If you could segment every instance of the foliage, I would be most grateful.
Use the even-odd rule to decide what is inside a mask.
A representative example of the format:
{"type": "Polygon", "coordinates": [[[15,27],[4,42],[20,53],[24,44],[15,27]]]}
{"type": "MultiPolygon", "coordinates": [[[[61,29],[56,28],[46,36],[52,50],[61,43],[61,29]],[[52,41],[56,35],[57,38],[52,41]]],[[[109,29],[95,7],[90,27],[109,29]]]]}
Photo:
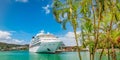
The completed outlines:
{"type": "MultiPolygon", "coordinates": [[[[75,35],[76,33],[76,31],[79,27],[79,30],[81,30],[80,40],[83,40],[83,44],[84,46],[88,46],[90,50],[89,53],[94,55],[91,55],[91,60],[94,60],[94,56],[97,49],[100,48],[102,49],[101,55],[100,55],[101,57],[104,51],[104,49],[108,49],[108,60],[109,58],[109,50],[111,47],[112,56],[111,56],[113,60],[116,60],[115,55],[116,55],[115,53],[115,49],[113,48],[118,47],[119,49],[120,45],[120,0],[54,0],[53,9],[53,13],[57,21],[57,22],[61,23],[64,29],[66,29],[66,23],[69,22],[73,28],[75,35]]],[[[77,38],[76,36],[76,41],[77,43],[75,44],[78,44],[77,38]]]]}
{"type": "Polygon", "coordinates": [[[78,53],[80,60],[82,59],[80,53],[79,44],[78,46],[79,43],[78,42],[77,33],[76,33],[78,25],[78,16],[79,16],[78,12],[79,6],[78,5],[80,0],[54,0],[53,7],[53,13],[57,21],[57,22],[61,23],[63,28],[66,29],[66,24],[69,22],[71,25],[73,29],[76,42],[78,51],[78,53]]]}

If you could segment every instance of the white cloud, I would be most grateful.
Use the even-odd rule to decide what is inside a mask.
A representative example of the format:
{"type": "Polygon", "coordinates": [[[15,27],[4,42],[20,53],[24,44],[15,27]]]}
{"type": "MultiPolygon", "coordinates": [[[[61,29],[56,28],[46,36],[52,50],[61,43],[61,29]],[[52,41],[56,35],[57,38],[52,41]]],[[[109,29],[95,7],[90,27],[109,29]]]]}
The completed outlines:
{"type": "MultiPolygon", "coordinates": [[[[67,46],[76,46],[76,41],[75,40],[74,33],[72,32],[68,32],[68,33],[63,36],[64,37],[59,37],[59,39],[63,41],[63,43],[67,46]]],[[[79,33],[81,32],[76,32],[79,33]]],[[[79,45],[81,45],[80,43],[79,45]]],[[[79,40],[79,42],[80,42],[80,41],[79,40]]]]}
{"type": "Polygon", "coordinates": [[[16,2],[21,2],[25,3],[29,1],[27,0],[16,0],[16,2]]]}
{"type": "Polygon", "coordinates": [[[0,31],[0,39],[11,39],[10,35],[12,35],[8,32],[4,31],[0,31]]]}
{"type": "Polygon", "coordinates": [[[3,42],[13,44],[24,44],[26,42],[23,40],[15,39],[11,37],[12,35],[10,32],[6,31],[1,31],[0,29],[0,42],[3,42]]]}
{"type": "Polygon", "coordinates": [[[51,5],[46,5],[48,6],[42,7],[46,12],[44,13],[49,14],[50,12],[50,8],[49,10],[50,6],[51,5]]]}

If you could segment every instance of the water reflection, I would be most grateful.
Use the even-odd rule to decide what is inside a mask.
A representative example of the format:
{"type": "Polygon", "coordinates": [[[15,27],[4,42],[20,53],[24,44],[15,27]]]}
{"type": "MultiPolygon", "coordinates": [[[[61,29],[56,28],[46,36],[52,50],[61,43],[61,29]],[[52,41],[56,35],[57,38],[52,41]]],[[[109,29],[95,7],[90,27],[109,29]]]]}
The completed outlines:
{"type": "Polygon", "coordinates": [[[59,55],[57,54],[51,54],[39,53],[30,53],[30,58],[29,56],[30,60],[61,60],[59,55]]]}
{"type": "MultiPolygon", "coordinates": [[[[51,54],[37,53],[30,53],[30,58],[29,56],[30,60],[79,60],[77,52],[61,52],[63,53],[55,54],[51,54]]],[[[87,52],[81,52],[83,60],[89,60],[89,53],[87,52]]]]}
{"type": "MultiPolygon", "coordinates": [[[[6,52],[0,52],[0,60],[79,60],[78,55],[78,53],[76,52],[64,52],[53,54],[37,53],[32,53],[28,51],[10,51],[6,52]]],[[[81,52],[81,53],[83,60],[89,60],[89,53],[87,52],[81,52]]]]}

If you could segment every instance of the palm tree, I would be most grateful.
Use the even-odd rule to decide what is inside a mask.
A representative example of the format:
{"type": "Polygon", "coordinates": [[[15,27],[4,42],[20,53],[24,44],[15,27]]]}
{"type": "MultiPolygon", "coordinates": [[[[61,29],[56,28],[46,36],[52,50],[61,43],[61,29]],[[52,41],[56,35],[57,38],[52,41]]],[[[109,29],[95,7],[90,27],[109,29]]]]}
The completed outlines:
{"type": "MultiPolygon", "coordinates": [[[[109,50],[111,46],[112,48],[111,47],[112,53],[112,60],[116,60],[114,47],[116,43],[117,39],[120,35],[120,33],[117,32],[120,31],[120,1],[118,0],[54,0],[53,8],[53,12],[55,17],[58,22],[62,24],[63,28],[66,29],[66,23],[68,23],[69,22],[73,28],[74,34],[75,34],[75,38],[77,46],[79,49],[77,35],[76,31],[79,25],[80,25],[82,36],[81,34],[82,40],[86,41],[84,40],[89,40],[90,43],[88,44],[89,46],[90,52],[89,50],[91,58],[89,59],[94,60],[94,56],[98,47],[98,42],[102,41],[104,42],[102,42],[104,47],[102,47],[102,51],[100,56],[100,60],[101,58],[105,48],[109,49],[108,50],[108,60],[110,60],[110,54],[109,50]],[[95,38],[92,38],[93,37],[95,38]]],[[[80,58],[81,58],[79,52],[80,50],[78,49],[78,53],[80,58]]]]}
{"type": "Polygon", "coordinates": [[[79,15],[77,11],[78,11],[79,7],[78,4],[79,6],[79,1],[81,0],[67,0],[61,1],[63,0],[59,1],[61,0],[54,0],[53,7],[53,13],[57,21],[57,22],[61,23],[64,29],[66,29],[66,23],[68,23],[68,21],[71,25],[73,29],[74,33],[77,46],[78,52],[78,53],[80,60],[82,60],[80,53],[79,43],[78,40],[76,30],[77,32],[78,21],[78,17],[79,15]]]}
{"type": "MultiPolygon", "coordinates": [[[[94,39],[95,43],[94,44],[93,51],[90,52],[93,53],[93,56],[91,60],[95,59],[94,58],[94,55],[96,51],[96,50],[98,47],[98,43],[101,37],[100,36],[102,32],[106,33],[106,38],[103,40],[107,40],[107,42],[109,42],[112,48],[113,56],[112,56],[114,60],[115,58],[114,45],[113,40],[114,42],[114,37],[110,37],[113,35],[111,33],[115,30],[113,30],[113,26],[114,27],[116,26],[116,28],[114,28],[115,29],[120,27],[118,27],[117,26],[119,26],[120,24],[120,23],[117,22],[120,20],[120,14],[119,16],[120,12],[120,1],[118,0],[82,0],[80,5],[81,7],[80,11],[82,12],[80,13],[82,17],[81,18],[87,21],[83,22],[85,23],[88,21],[86,20],[91,20],[94,28],[94,39]],[[106,26],[101,25],[102,21],[105,25],[106,26]],[[102,26],[102,29],[105,29],[103,30],[101,30],[101,29],[102,26]],[[114,25],[115,23],[116,25],[114,25]]],[[[87,30],[89,30],[89,27],[87,27],[87,30]]],[[[88,23],[87,25],[91,24],[92,23],[88,23]]],[[[108,51],[109,53],[109,49],[108,47],[108,51]]],[[[108,56],[109,58],[109,54],[108,52],[108,56]]],[[[86,35],[90,36],[89,34],[86,35]]],[[[85,24],[84,27],[86,26],[85,24]]],[[[89,31],[84,31],[87,32],[89,31]]],[[[83,30],[85,30],[84,28],[83,30]]],[[[93,33],[92,31],[91,33],[93,33]]],[[[88,40],[90,40],[89,38],[88,40]]]]}

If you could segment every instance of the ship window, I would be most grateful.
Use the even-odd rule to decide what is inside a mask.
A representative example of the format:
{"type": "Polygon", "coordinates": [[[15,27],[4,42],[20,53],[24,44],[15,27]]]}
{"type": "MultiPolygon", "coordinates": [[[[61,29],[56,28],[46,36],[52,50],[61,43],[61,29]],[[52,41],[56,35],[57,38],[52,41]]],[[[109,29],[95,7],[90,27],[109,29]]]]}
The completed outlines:
{"type": "Polygon", "coordinates": [[[32,45],[31,46],[31,47],[38,46],[42,43],[40,42],[32,45]]]}

